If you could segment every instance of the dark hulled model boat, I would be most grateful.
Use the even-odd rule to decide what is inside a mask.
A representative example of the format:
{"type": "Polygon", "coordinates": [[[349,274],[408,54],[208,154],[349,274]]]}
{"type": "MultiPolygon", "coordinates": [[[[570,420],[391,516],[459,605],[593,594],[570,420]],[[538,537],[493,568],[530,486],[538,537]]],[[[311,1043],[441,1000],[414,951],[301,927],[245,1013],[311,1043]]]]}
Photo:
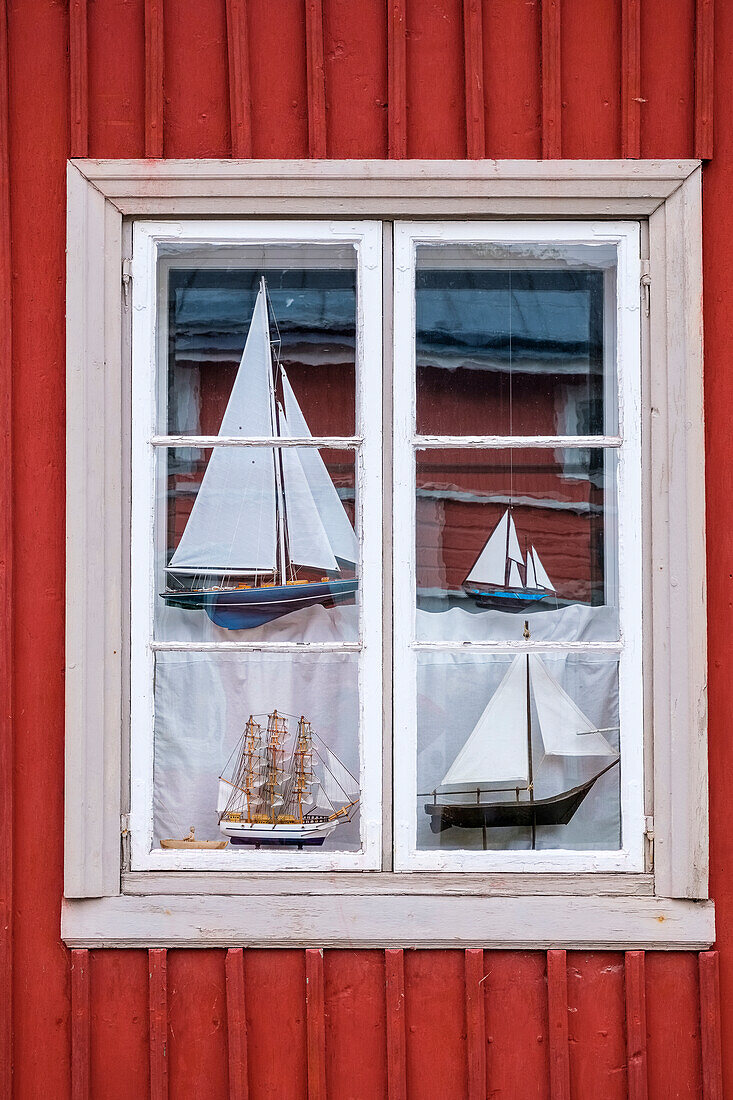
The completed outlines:
{"type": "Polygon", "coordinates": [[[167,567],[168,589],[161,594],[167,605],[188,610],[204,609],[215,625],[234,630],[252,628],[297,610],[317,604],[353,603],[358,584],[355,574],[359,550],[354,530],[317,447],[286,445],[289,439],[311,439],[310,432],[282,364],[273,360],[265,282],[262,278],[242,358],[219,432],[219,438],[244,442],[214,447],[181,539],[167,567]],[[283,441],[270,447],[243,443],[254,437],[283,441]]]}
{"type": "Polygon", "coordinates": [[[555,590],[533,545],[527,551],[526,562],[520,548],[511,508],[507,508],[491,534],[463,584],[464,590],[480,607],[503,611],[517,612],[531,609],[548,594],[554,594],[555,590]]]}
{"type": "Polygon", "coordinates": [[[619,756],[600,731],[588,719],[550,673],[540,657],[530,653],[516,657],[440,785],[451,790],[434,790],[432,802],[425,804],[434,834],[452,827],[464,828],[531,827],[533,849],[536,826],[567,824],[599,778],[618,763],[619,756]],[[534,768],[532,744],[532,697],[534,702],[545,754],[553,756],[614,758],[584,783],[550,797],[538,799],[534,798],[534,768]],[[490,797],[499,793],[506,795],[502,801],[490,797]]]}

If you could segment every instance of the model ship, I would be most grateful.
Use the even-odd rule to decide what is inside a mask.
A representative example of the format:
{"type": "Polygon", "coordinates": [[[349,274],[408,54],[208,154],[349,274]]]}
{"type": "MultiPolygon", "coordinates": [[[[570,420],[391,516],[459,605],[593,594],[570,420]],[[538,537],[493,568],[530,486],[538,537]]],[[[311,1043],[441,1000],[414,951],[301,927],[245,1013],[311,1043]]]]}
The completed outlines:
{"type": "Polygon", "coordinates": [[[530,608],[555,590],[533,545],[527,549],[526,561],[521,551],[511,508],[507,508],[488,539],[479,556],[463,583],[464,590],[479,606],[499,610],[516,612],[530,608]]]}
{"type": "Polygon", "coordinates": [[[160,846],[165,849],[187,850],[196,849],[224,849],[227,845],[228,841],[224,840],[208,841],[201,841],[196,839],[195,832],[195,827],[192,825],[187,835],[182,838],[176,838],[160,839],[160,846]]]}
{"type": "MultiPolygon", "coordinates": [[[[353,602],[357,586],[358,543],[353,528],[317,447],[233,445],[214,447],[181,539],[167,566],[167,590],[161,594],[167,605],[185,609],[204,609],[215,625],[234,630],[255,627],[286,614],[313,605],[353,602]]],[[[311,439],[311,433],[271,341],[266,283],[262,278],[241,360],[219,432],[219,438],[311,439]]]]}
{"type": "MultiPolygon", "coordinates": [[[[526,653],[516,656],[464,745],[443,778],[440,788],[450,788],[450,793],[432,791],[433,801],[423,807],[431,819],[431,831],[438,833],[451,827],[483,829],[486,847],[486,828],[529,826],[532,831],[532,849],[535,845],[535,829],[540,826],[567,824],[600,777],[618,763],[619,755],[602,734],[584,714],[551,674],[539,655],[526,653]],[[551,756],[613,758],[605,766],[584,783],[551,797],[536,799],[534,793],[534,765],[532,741],[532,698],[534,703],[544,753],[551,756]],[[511,797],[495,801],[489,796],[501,793],[511,797]]],[[[525,623],[525,638],[530,635],[525,623]]]]}
{"type": "Polygon", "coordinates": [[[301,715],[293,737],[289,732],[286,717],[275,710],[268,715],[265,732],[252,714],[219,780],[218,815],[221,832],[234,844],[296,846],[322,845],[341,823],[350,820],[359,801],[360,791],[356,779],[314,732],[309,721],[301,715]]]}

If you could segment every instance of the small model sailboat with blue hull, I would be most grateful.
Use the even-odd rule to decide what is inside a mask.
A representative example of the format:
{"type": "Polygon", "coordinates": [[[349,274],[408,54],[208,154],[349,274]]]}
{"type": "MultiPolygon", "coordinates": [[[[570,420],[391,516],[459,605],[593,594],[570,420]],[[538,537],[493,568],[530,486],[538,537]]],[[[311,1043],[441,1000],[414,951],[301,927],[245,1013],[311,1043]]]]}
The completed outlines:
{"type": "Polygon", "coordinates": [[[485,545],[463,584],[464,591],[475,600],[478,606],[495,610],[515,612],[531,609],[548,595],[555,593],[555,589],[534,547],[528,548],[525,560],[520,548],[511,508],[507,508],[485,545]]]}
{"type": "Polygon", "coordinates": [[[353,603],[357,587],[358,545],[355,532],[317,447],[286,445],[285,440],[312,437],[282,364],[273,355],[269,324],[266,283],[262,278],[244,350],[218,436],[222,439],[242,439],[242,443],[214,446],[185,529],[167,567],[168,587],[161,595],[167,605],[187,610],[204,609],[214,624],[232,631],[256,627],[289,613],[318,604],[353,603]],[[246,443],[252,438],[274,438],[272,447],[246,443]]]}

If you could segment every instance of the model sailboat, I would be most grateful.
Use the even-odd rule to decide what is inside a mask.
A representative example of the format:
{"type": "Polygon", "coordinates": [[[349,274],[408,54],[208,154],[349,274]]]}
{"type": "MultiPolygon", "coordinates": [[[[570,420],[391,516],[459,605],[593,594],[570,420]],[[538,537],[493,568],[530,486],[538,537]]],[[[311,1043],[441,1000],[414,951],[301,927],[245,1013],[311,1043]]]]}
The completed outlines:
{"type": "MultiPolygon", "coordinates": [[[[228,629],[247,629],[311,605],[352,602],[359,583],[355,575],[359,549],[354,530],[317,447],[231,445],[214,447],[181,539],[167,567],[168,588],[162,595],[167,605],[187,609],[204,609],[215,624],[228,629]]],[[[270,335],[266,283],[262,278],[243,354],[220,428],[219,438],[311,439],[311,434],[281,363],[274,359],[270,335]]]]}
{"type": "Polygon", "coordinates": [[[499,610],[517,612],[530,607],[556,591],[533,545],[527,550],[526,561],[521,551],[511,510],[507,508],[486,543],[464,582],[463,587],[467,594],[475,599],[479,606],[499,610]]]}
{"type": "Polygon", "coordinates": [[[618,763],[618,753],[557,682],[539,656],[527,653],[516,656],[466,742],[444,776],[440,788],[450,788],[450,793],[436,789],[431,803],[425,805],[425,812],[430,815],[432,832],[438,833],[450,827],[479,828],[488,828],[519,826],[531,826],[533,849],[536,826],[567,824],[599,778],[618,763]],[[550,797],[537,799],[534,795],[534,764],[532,744],[532,698],[545,755],[564,757],[613,758],[585,783],[550,797]],[[501,792],[515,796],[502,801],[483,798],[501,792]]]}
{"type": "Polygon", "coordinates": [[[268,717],[264,737],[262,726],[252,715],[219,780],[218,814],[221,832],[235,845],[247,844],[292,846],[321,845],[342,822],[349,821],[360,797],[359,785],[354,777],[335,755],[317,736],[303,715],[298,720],[294,738],[289,732],[286,717],[274,710],[268,717]]]}

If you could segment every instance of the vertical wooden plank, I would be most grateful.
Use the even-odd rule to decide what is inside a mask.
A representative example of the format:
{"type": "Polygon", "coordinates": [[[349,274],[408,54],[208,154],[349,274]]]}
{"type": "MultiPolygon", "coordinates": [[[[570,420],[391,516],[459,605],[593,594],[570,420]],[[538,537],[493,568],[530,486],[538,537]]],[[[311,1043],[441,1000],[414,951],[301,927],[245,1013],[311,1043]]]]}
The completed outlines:
{"type": "Polygon", "coordinates": [[[485,1003],[487,1041],[490,1053],[488,1073],[490,1087],[487,1095],[500,1098],[520,1097],[535,1100],[550,1100],[548,1064],[549,1050],[546,954],[539,951],[490,951],[485,956],[488,989],[485,1003]]]}
{"type": "Polygon", "coordinates": [[[144,156],[145,110],[145,33],[144,0],[107,0],[105,4],[95,3],[89,4],[87,0],[87,51],[89,72],[88,89],[89,121],[88,156],[109,158],[124,157],[138,158],[144,156]]]}
{"type": "Polygon", "coordinates": [[[308,125],[309,157],[314,158],[323,158],[327,157],[326,122],[325,78],[324,70],[323,17],[322,0],[306,0],[306,59],[308,98],[308,125]]]}
{"type": "Polygon", "coordinates": [[[12,1096],[13,1066],[12,1019],[13,1011],[13,758],[12,693],[13,611],[12,591],[13,577],[12,474],[12,282],[9,173],[9,108],[7,0],[2,0],[0,7],[0,433],[0,618],[0,831],[4,839],[0,851],[0,1094],[12,1096]]]}
{"type": "Polygon", "coordinates": [[[465,1097],[467,1093],[468,1070],[466,1058],[466,1037],[462,1025],[465,1014],[465,951],[457,950],[414,950],[404,953],[404,968],[406,1057],[405,1068],[409,1096],[421,1097],[431,1095],[465,1097]]]}
{"type": "Polygon", "coordinates": [[[384,158],[387,154],[387,6],[381,2],[372,2],[359,6],[359,18],[355,20],[353,0],[328,0],[324,7],[324,65],[327,96],[327,145],[329,156],[335,159],[348,158],[384,158]]]}
{"type": "Polygon", "coordinates": [[[627,951],[625,955],[625,985],[628,1094],[629,1100],[648,1100],[646,996],[645,981],[645,953],[641,951],[627,951]]]}
{"type": "Polygon", "coordinates": [[[715,951],[700,952],[698,960],[702,1058],[703,1100],[723,1100],[722,1058],[720,1000],[719,954],[715,951]]]}
{"type": "Polygon", "coordinates": [[[481,0],[463,0],[464,61],[465,71],[466,144],[468,159],[483,159],[485,155],[485,119],[483,65],[483,24],[481,0]]]}
{"type": "Polygon", "coordinates": [[[647,952],[645,960],[646,986],[648,1087],[650,1100],[666,1100],[670,1097],[699,1100],[702,1075],[699,1021],[698,960],[693,952],[647,952]]]}
{"type": "Polygon", "coordinates": [[[228,77],[232,154],[233,158],[250,158],[252,154],[251,115],[251,98],[246,5],[246,0],[226,0],[227,47],[228,53],[228,77]]]}
{"type": "Polygon", "coordinates": [[[226,984],[227,1030],[229,1085],[229,1100],[249,1100],[247,1061],[247,1036],[245,1002],[244,961],[242,948],[234,948],[227,951],[225,966],[226,984]]]}
{"type": "Polygon", "coordinates": [[[640,0],[622,0],[622,128],[622,158],[639,158],[641,154],[641,23],[640,0]]]}
{"type": "Polygon", "coordinates": [[[404,976],[404,958],[402,949],[386,949],[385,954],[386,1035],[387,1043],[387,1075],[388,1083],[387,1100],[407,1100],[406,1075],[405,993],[404,976]]]}
{"type": "Polygon", "coordinates": [[[487,155],[493,158],[539,159],[541,155],[542,133],[541,22],[539,0],[517,5],[513,0],[492,0],[484,3],[483,12],[485,115],[487,155]]]}
{"type": "Polygon", "coordinates": [[[406,0],[388,0],[388,156],[392,159],[401,159],[407,157],[406,111],[406,0]]]}
{"type": "Polygon", "coordinates": [[[695,127],[694,156],[703,159],[710,159],[713,155],[713,117],[714,95],[713,75],[714,65],[714,0],[696,0],[695,25],[695,127]]]}
{"type": "Polygon", "coordinates": [[[561,45],[560,22],[560,0],[541,0],[542,130],[542,159],[559,159],[562,155],[561,122],[562,99],[561,94],[561,45]]]}
{"type": "Polygon", "coordinates": [[[306,959],[306,1012],[307,1032],[308,1100],[326,1100],[325,1029],[325,1021],[323,951],[319,949],[309,949],[305,951],[306,959]]]}
{"type": "Polygon", "coordinates": [[[644,122],[641,134],[641,153],[644,158],[686,157],[692,155],[694,140],[694,0],[678,0],[674,5],[665,0],[644,0],[640,5],[641,37],[643,48],[642,95],[644,101],[644,122]]]}
{"type": "Polygon", "coordinates": [[[163,0],[145,0],[145,157],[163,157],[163,136],[164,104],[163,84],[164,62],[163,11],[163,0]]]}
{"type": "Polygon", "coordinates": [[[88,1100],[90,1094],[90,994],[89,971],[89,953],[87,949],[71,950],[71,1066],[72,1100],[88,1100]]]}
{"type": "Polygon", "coordinates": [[[601,951],[585,952],[569,952],[566,959],[567,986],[568,1054],[569,1071],[573,1096],[602,1096],[604,1100],[627,1100],[625,1020],[624,960],[622,953],[601,951]]]}
{"type": "Polygon", "coordinates": [[[168,1100],[168,1001],[167,978],[167,951],[163,949],[149,949],[149,1028],[150,1084],[150,1100],[168,1100]]]}
{"type": "Polygon", "coordinates": [[[341,950],[328,952],[324,969],[324,990],[327,1058],[326,1069],[327,1095],[332,1098],[351,1097],[355,1100],[370,1100],[387,1096],[386,1012],[384,990],[384,956],[381,950],[341,950]]]}
{"type": "Polygon", "coordinates": [[[149,962],[147,950],[96,950],[90,955],[91,1028],[90,1093],[93,1098],[102,1097],[106,1100],[129,1100],[134,1097],[148,1097],[150,1092],[149,1027],[149,962]]]}
{"type": "Polygon", "coordinates": [[[548,1014],[549,1026],[550,1072],[550,1090],[551,1100],[570,1100],[569,1052],[568,1047],[568,1005],[566,952],[562,950],[549,950],[547,955],[548,1014]]]}
{"type": "Polygon", "coordinates": [[[468,1100],[485,1100],[487,1087],[486,1068],[486,1042],[483,982],[484,976],[484,952],[480,949],[467,949],[465,953],[465,990],[468,1084],[468,1100]]]}
{"type": "Polygon", "coordinates": [[[70,156],[75,157],[88,157],[88,55],[87,32],[87,0],[71,0],[69,12],[69,52],[70,86],[70,156]]]}

